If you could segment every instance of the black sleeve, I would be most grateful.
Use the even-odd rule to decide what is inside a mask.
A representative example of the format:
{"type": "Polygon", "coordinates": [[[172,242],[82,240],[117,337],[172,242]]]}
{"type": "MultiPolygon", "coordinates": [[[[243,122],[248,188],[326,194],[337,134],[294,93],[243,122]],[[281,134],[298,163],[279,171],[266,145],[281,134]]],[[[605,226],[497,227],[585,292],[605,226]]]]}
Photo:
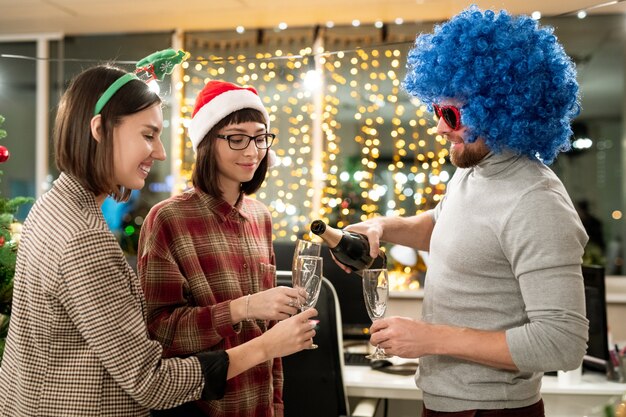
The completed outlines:
{"type": "Polygon", "coordinates": [[[198,353],[194,355],[199,359],[204,377],[205,382],[201,397],[202,400],[215,400],[223,398],[225,392],[227,377],[227,373],[229,365],[229,357],[227,353],[223,351],[210,351],[198,353]]]}

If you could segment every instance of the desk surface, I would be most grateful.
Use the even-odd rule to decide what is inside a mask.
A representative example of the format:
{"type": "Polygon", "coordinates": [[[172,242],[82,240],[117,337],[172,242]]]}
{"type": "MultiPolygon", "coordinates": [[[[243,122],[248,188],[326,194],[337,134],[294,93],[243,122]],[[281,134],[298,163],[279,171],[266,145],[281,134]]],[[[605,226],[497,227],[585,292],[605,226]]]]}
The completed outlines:
{"type": "MultiPolygon", "coordinates": [[[[344,379],[348,396],[355,397],[386,398],[395,399],[418,400],[422,399],[422,393],[415,385],[414,376],[393,375],[374,370],[366,366],[349,366],[345,366],[344,379]]],[[[574,385],[560,385],[555,376],[543,376],[541,393],[545,395],[579,395],[620,396],[626,393],[626,383],[608,382],[602,374],[584,374],[581,383],[574,385]]]]}
{"type": "Polygon", "coordinates": [[[413,376],[395,375],[373,370],[368,366],[355,366],[345,365],[344,380],[348,396],[353,397],[387,398],[394,399],[422,399],[422,392],[416,387],[413,376]]]}

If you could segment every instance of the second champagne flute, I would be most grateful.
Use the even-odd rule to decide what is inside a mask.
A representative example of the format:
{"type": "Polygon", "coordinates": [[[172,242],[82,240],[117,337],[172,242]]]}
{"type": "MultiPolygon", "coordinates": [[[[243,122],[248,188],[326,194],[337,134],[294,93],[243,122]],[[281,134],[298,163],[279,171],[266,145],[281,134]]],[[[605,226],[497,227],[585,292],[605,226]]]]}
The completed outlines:
{"type": "MultiPolygon", "coordinates": [[[[304,289],[306,293],[306,297],[304,303],[300,306],[300,310],[304,311],[315,306],[319,297],[322,281],[322,273],[323,261],[321,257],[317,256],[309,256],[305,255],[296,257],[296,267],[292,277],[292,282],[293,288],[304,289]]],[[[318,347],[314,342],[309,349],[314,349],[318,347]]]]}
{"type": "Polygon", "coordinates": [[[296,264],[298,256],[314,256],[319,257],[321,250],[321,244],[317,242],[309,241],[311,240],[298,239],[295,248],[293,258],[292,269],[292,273],[295,275],[297,265],[296,264]]]}
{"type": "MultiPolygon", "coordinates": [[[[388,273],[387,269],[364,269],[362,273],[363,292],[366,306],[370,319],[374,321],[384,317],[386,310],[389,291],[388,278],[388,273]]],[[[390,358],[381,347],[376,346],[376,350],[365,358],[376,360],[390,358]]]]}

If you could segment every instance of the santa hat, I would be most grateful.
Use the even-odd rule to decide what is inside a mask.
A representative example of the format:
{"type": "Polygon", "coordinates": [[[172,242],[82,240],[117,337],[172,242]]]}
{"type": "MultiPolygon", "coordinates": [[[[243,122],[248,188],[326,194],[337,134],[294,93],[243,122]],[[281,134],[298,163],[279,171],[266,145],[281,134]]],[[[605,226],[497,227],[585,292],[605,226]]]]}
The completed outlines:
{"type": "Polygon", "coordinates": [[[260,111],[263,115],[268,131],[270,124],[269,115],[255,89],[251,87],[242,87],[228,82],[216,80],[212,80],[207,83],[197,96],[191,122],[188,130],[194,151],[197,151],[198,145],[210,130],[220,121],[233,112],[246,108],[250,108],[260,111]]]}

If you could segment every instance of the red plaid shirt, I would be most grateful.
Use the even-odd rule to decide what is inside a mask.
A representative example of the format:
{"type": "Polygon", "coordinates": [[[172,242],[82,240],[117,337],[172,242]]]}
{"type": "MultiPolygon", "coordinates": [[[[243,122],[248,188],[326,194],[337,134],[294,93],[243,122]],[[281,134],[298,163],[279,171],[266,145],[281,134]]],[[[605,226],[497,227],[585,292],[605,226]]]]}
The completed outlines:
{"type": "MultiPolygon", "coordinates": [[[[182,356],[205,350],[228,349],[246,342],[260,335],[268,329],[268,322],[259,321],[231,324],[230,300],[276,286],[275,263],[272,242],[272,226],[270,214],[264,204],[243,196],[235,208],[221,199],[214,198],[198,190],[193,190],[164,201],[153,207],[143,223],[139,242],[138,269],[148,308],[148,323],[151,336],[163,344],[165,357],[182,356]]],[[[201,407],[214,417],[240,417],[283,416],[282,388],[283,380],[281,359],[275,359],[261,364],[228,381],[225,397],[221,400],[204,403],[201,407]]]]}

